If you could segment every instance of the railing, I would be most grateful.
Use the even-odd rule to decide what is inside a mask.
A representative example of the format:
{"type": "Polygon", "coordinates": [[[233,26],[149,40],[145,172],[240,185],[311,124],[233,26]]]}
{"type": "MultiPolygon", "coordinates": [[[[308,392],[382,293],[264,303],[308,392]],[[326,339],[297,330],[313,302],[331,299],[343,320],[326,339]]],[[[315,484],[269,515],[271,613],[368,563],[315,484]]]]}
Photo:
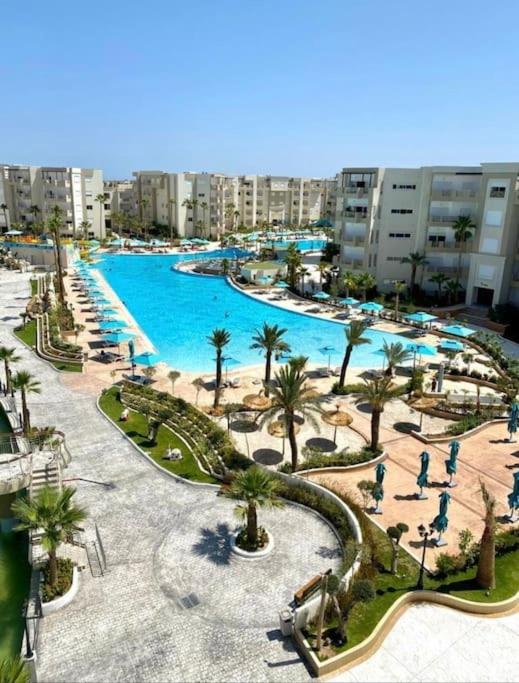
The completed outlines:
{"type": "Polygon", "coordinates": [[[447,224],[452,224],[457,221],[460,215],[451,216],[441,215],[437,215],[429,214],[429,224],[433,224],[437,223],[442,225],[447,224]]]}
{"type": "Polygon", "coordinates": [[[478,192],[475,190],[460,190],[452,189],[444,190],[436,189],[433,187],[431,191],[431,199],[435,200],[445,200],[468,199],[473,199],[477,198],[478,192]]]}
{"type": "Polygon", "coordinates": [[[355,236],[347,235],[342,240],[343,244],[346,244],[352,246],[361,246],[365,244],[365,237],[361,236],[355,236]]]}
{"type": "Polygon", "coordinates": [[[458,250],[466,248],[468,250],[470,245],[472,244],[472,240],[468,240],[465,242],[450,241],[434,242],[429,241],[427,249],[440,250],[458,250]]]}
{"type": "Polygon", "coordinates": [[[348,218],[352,218],[354,223],[355,222],[363,222],[367,220],[369,216],[368,212],[359,212],[348,210],[344,210],[343,215],[348,218]]]}

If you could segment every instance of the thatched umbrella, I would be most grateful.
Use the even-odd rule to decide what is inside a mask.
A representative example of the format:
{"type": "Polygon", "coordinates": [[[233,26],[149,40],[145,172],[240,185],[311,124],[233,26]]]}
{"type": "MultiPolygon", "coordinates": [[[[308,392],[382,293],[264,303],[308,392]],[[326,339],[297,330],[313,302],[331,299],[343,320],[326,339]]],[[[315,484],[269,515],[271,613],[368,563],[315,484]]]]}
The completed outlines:
{"type": "Polygon", "coordinates": [[[261,394],[261,392],[258,394],[251,394],[247,395],[242,399],[242,403],[248,408],[255,410],[264,410],[271,406],[271,399],[261,394]]]}
{"type": "MultiPolygon", "coordinates": [[[[277,420],[273,421],[269,424],[267,429],[270,435],[278,438],[282,438],[282,453],[284,457],[285,445],[285,439],[288,435],[288,428],[286,419],[282,419],[277,420]]],[[[294,422],[294,429],[296,435],[300,430],[300,425],[294,422]]]]}
{"type": "Polygon", "coordinates": [[[337,405],[336,410],[324,412],[321,417],[324,422],[330,425],[334,426],[334,436],[333,440],[336,444],[336,435],[338,426],[347,426],[351,424],[353,420],[352,416],[348,412],[341,410],[339,405],[337,405]]]}

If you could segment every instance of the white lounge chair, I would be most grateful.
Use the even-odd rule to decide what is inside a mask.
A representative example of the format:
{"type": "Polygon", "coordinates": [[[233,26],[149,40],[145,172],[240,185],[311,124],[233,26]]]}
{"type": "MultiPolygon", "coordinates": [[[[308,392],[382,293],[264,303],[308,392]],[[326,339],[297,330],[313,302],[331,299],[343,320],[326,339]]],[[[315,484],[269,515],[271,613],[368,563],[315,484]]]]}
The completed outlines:
{"type": "Polygon", "coordinates": [[[241,378],[239,377],[234,377],[230,382],[230,386],[233,388],[239,388],[241,385],[241,378]]]}

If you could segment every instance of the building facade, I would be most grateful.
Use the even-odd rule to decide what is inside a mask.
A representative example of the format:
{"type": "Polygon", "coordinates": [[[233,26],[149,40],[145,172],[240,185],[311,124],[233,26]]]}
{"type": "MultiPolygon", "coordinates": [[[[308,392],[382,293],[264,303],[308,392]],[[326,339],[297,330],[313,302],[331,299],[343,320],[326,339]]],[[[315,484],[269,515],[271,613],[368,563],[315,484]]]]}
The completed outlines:
{"type": "Polygon", "coordinates": [[[83,234],[93,237],[100,237],[104,235],[104,208],[102,202],[96,201],[96,197],[103,194],[103,175],[101,170],[64,167],[41,167],[21,165],[0,165],[0,183],[2,187],[0,194],[6,207],[2,214],[2,223],[6,222],[8,227],[18,224],[24,225],[45,224],[55,206],[59,206],[63,212],[63,224],[62,235],[71,237],[83,234]]]}
{"type": "Polygon", "coordinates": [[[429,280],[438,271],[450,278],[460,275],[460,281],[466,292],[466,303],[488,305],[510,301],[519,304],[519,163],[486,163],[476,167],[425,167],[414,169],[368,168],[344,168],[338,179],[335,223],[336,239],[340,246],[338,262],[342,270],[367,271],[376,277],[379,290],[390,291],[395,280],[410,280],[410,266],[402,263],[402,258],[415,251],[425,255],[427,263],[418,273],[418,282],[427,290],[437,286],[429,280]],[[453,225],[460,216],[469,216],[476,227],[472,238],[464,242],[456,242],[453,225]]]}

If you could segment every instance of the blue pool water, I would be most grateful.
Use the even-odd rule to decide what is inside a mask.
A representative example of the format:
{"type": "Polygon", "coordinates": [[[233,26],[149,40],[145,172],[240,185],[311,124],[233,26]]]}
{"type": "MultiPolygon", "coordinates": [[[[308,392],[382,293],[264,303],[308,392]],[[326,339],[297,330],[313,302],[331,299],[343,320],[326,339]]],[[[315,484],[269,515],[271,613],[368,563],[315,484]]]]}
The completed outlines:
{"type": "MultiPolygon", "coordinates": [[[[285,339],[291,345],[293,354],[308,356],[312,362],[328,365],[328,357],[318,350],[325,346],[333,346],[337,351],[331,354],[331,363],[335,366],[341,362],[345,344],[344,325],[292,312],[255,300],[231,287],[223,278],[188,274],[170,269],[179,260],[200,258],[200,254],[174,255],[105,255],[97,266],[154,346],[161,359],[179,370],[198,372],[211,372],[214,367],[214,350],[207,342],[207,338],[215,328],[227,328],[231,333],[231,341],[224,353],[242,365],[263,364],[263,355],[249,348],[254,331],[265,322],[287,328],[285,339]]],[[[381,357],[373,353],[381,347],[384,339],[390,342],[403,341],[402,337],[369,329],[366,334],[373,342],[354,349],[351,361],[352,366],[377,368],[381,366],[381,357]]],[[[222,250],[218,254],[231,257],[237,250],[222,250]]],[[[229,371],[238,365],[230,361],[229,371]]],[[[214,258],[214,252],[206,254],[206,258],[214,258]]]]}
{"type": "MultiPolygon", "coordinates": [[[[322,250],[326,246],[327,240],[323,239],[301,239],[295,241],[296,245],[298,250],[303,251],[313,251],[322,250]]],[[[294,240],[275,240],[273,243],[275,248],[286,248],[294,242],[294,240]]]]}

